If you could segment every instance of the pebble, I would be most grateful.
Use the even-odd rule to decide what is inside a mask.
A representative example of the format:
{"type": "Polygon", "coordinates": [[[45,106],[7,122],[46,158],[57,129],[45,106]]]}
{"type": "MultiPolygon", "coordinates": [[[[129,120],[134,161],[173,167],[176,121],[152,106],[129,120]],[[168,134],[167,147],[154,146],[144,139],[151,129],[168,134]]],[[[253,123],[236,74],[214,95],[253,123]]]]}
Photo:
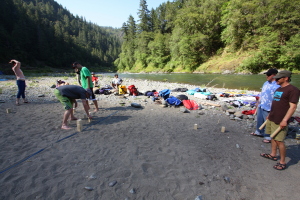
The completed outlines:
{"type": "Polygon", "coordinates": [[[91,175],[87,178],[91,179],[95,179],[98,178],[94,175],[91,175]]]}
{"type": "Polygon", "coordinates": [[[224,179],[224,180],[226,183],[230,183],[230,178],[225,176],[224,179]]]}
{"type": "Polygon", "coordinates": [[[236,148],[240,148],[239,144],[236,144],[236,148]]]}
{"type": "Polygon", "coordinates": [[[199,196],[198,196],[194,199],[197,200],[202,200],[203,199],[201,195],[199,196]]]}
{"type": "Polygon", "coordinates": [[[117,181],[115,180],[109,183],[110,188],[111,187],[115,186],[117,183],[117,181]]]}
{"type": "Polygon", "coordinates": [[[133,188],[129,191],[131,194],[135,194],[136,192],[137,191],[133,188]]]}
{"type": "Polygon", "coordinates": [[[89,191],[92,191],[94,189],[91,187],[87,186],[83,188],[87,190],[89,191]]]}
{"type": "Polygon", "coordinates": [[[183,113],[189,113],[188,109],[187,109],[184,107],[180,107],[180,111],[183,113]]]}

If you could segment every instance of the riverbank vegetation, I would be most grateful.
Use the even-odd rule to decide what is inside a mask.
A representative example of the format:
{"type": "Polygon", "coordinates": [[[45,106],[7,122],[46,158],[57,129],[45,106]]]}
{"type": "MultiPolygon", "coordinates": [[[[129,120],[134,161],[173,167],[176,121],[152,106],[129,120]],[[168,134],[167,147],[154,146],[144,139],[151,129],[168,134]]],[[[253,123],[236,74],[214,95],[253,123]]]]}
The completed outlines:
{"type": "Polygon", "coordinates": [[[114,60],[119,56],[122,37],[121,30],[110,27],[101,27],[95,24],[86,21],[84,17],[75,16],[55,1],[53,0],[0,0],[0,62],[2,66],[0,71],[9,72],[12,70],[3,64],[8,62],[12,58],[20,60],[27,70],[32,71],[41,70],[42,72],[55,71],[70,69],[72,62],[78,61],[88,66],[93,66],[99,69],[101,65],[101,68],[106,71],[113,71],[116,69],[111,67],[114,60]]]}
{"type": "Polygon", "coordinates": [[[229,73],[246,72],[257,73],[265,69],[272,67],[289,69],[295,71],[299,70],[300,58],[299,45],[300,41],[299,26],[300,22],[299,13],[299,0],[294,1],[282,0],[187,0],[179,0],[163,3],[157,9],[148,10],[146,0],[141,0],[138,23],[130,15],[127,22],[123,25],[122,29],[125,34],[120,56],[115,63],[120,71],[145,72],[204,72],[219,73],[225,71],[229,73]]]}

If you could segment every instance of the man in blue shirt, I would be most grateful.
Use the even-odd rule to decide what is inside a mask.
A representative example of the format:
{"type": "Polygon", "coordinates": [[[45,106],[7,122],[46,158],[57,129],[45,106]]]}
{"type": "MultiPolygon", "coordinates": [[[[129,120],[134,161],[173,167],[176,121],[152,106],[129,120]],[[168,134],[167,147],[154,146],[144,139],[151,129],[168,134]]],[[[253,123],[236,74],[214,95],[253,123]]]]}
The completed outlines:
{"type": "Polygon", "coordinates": [[[261,130],[259,130],[259,128],[265,121],[271,109],[272,99],[273,101],[273,95],[276,89],[280,87],[276,82],[274,78],[273,77],[279,72],[275,69],[270,69],[266,72],[265,72],[267,80],[263,85],[262,90],[260,94],[260,98],[257,104],[257,120],[256,131],[252,133],[250,135],[264,137],[263,143],[270,143],[271,139],[269,134],[265,134],[265,127],[261,130]]]}

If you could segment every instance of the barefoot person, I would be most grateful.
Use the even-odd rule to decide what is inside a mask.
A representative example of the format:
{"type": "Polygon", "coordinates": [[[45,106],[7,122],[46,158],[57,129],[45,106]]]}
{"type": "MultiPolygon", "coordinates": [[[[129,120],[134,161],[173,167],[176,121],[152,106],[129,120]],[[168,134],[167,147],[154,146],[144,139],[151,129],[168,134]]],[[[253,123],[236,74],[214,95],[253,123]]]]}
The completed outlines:
{"type": "Polygon", "coordinates": [[[22,97],[24,103],[28,103],[28,101],[25,97],[25,87],[26,89],[25,77],[21,69],[21,62],[18,61],[14,59],[9,62],[9,63],[13,65],[12,69],[14,72],[16,76],[17,80],[16,82],[18,87],[17,99],[16,100],[16,105],[20,105],[20,97],[22,97]]]}
{"type": "Polygon", "coordinates": [[[61,86],[56,88],[54,92],[54,93],[57,98],[63,105],[66,111],[65,112],[63,118],[62,127],[60,128],[65,129],[70,129],[72,128],[68,126],[68,120],[70,116],[72,121],[73,120],[77,120],[73,113],[73,104],[74,102],[76,107],[77,105],[75,99],[81,99],[84,109],[89,119],[93,118],[90,116],[88,111],[89,109],[88,101],[85,99],[89,97],[89,96],[88,92],[86,90],[79,86],[75,85],[63,85],[61,86]]]}
{"type": "Polygon", "coordinates": [[[280,159],[277,164],[272,167],[278,170],[282,170],[286,169],[286,164],[285,160],[286,154],[286,149],[285,145],[284,140],[287,134],[288,125],[288,121],[294,113],[296,109],[299,98],[300,93],[299,89],[294,86],[290,84],[291,78],[291,72],[284,70],[279,72],[276,76],[272,77],[276,80],[276,83],[281,86],[275,91],[274,96],[272,103],[271,110],[267,118],[268,120],[266,126],[266,133],[269,134],[273,133],[280,126],[280,131],[277,135],[272,138],[271,143],[271,153],[269,154],[266,153],[260,154],[262,157],[276,161],[277,161],[277,147],[279,150],[280,159]]]}
{"type": "Polygon", "coordinates": [[[81,86],[90,94],[90,100],[92,100],[95,106],[95,111],[97,111],[99,110],[97,101],[94,94],[93,89],[93,84],[90,71],[85,67],[80,64],[81,63],[75,62],[73,64],[73,69],[75,69],[75,72],[80,76],[80,80],[78,76],[78,81],[81,86]]]}
{"type": "Polygon", "coordinates": [[[259,101],[258,101],[256,109],[257,109],[257,118],[256,131],[251,133],[250,134],[254,136],[264,137],[263,142],[266,143],[270,143],[271,141],[270,135],[265,133],[265,127],[261,130],[259,129],[260,127],[265,121],[271,109],[271,106],[275,90],[280,87],[276,82],[274,78],[274,76],[279,72],[275,69],[269,69],[265,74],[266,74],[266,78],[267,80],[263,85],[260,95],[259,101]]]}

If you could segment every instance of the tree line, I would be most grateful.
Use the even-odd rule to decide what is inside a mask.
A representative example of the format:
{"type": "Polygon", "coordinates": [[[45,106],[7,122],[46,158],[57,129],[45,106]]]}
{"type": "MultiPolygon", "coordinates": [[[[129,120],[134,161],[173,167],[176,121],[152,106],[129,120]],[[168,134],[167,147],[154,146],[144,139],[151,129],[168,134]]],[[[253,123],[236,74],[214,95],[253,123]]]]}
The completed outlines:
{"type": "Polygon", "coordinates": [[[202,65],[214,58],[230,55],[234,59],[239,60],[234,72],[243,71],[247,71],[255,73],[271,67],[282,68],[293,70],[300,70],[300,14],[300,0],[181,0],[167,1],[156,8],[148,9],[147,0],[140,0],[140,7],[137,21],[130,15],[127,22],[123,23],[122,30],[124,34],[121,52],[115,63],[119,71],[146,72],[196,72],[200,70],[202,65]]]}
{"type": "Polygon", "coordinates": [[[95,24],[86,21],[84,17],[75,16],[59,4],[53,0],[0,0],[0,63],[7,63],[10,59],[15,58],[28,65],[36,67],[47,66],[58,68],[69,68],[72,62],[77,61],[82,62],[84,65],[98,67],[99,71],[104,70],[115,70],[113,63],[121,52],[122,35],[121,30],[109,27],[101,27],[95,24]]]}

